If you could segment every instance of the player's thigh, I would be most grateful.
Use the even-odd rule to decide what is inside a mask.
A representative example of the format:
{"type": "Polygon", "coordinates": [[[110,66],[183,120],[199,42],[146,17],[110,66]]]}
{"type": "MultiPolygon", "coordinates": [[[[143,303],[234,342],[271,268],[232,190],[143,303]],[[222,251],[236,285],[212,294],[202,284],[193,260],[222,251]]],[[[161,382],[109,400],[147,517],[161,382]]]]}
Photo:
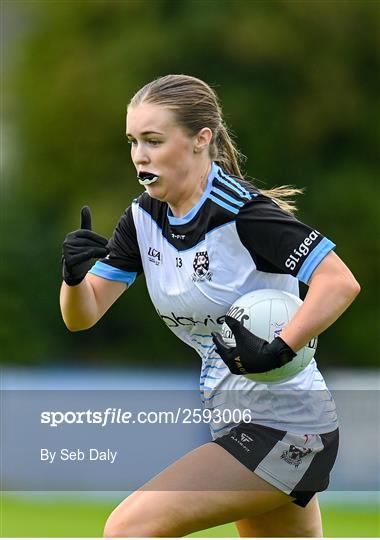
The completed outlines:
{"type": "Polygon", "coordinates": [[[257,476],[219,445],[209,443],[198,448],[187,454],[159,474],[120,504],[111,515],[106,525],[105,535],[110,537],[123,536],[151,537],[164,536],[182,536],[192,532],[267,512],[290,502],[290,497],[257,476]]]}
{"type": "Polygon", "coordinates": [[[323,532],[321,516],[317,496],[314,496],[310,501],[305,508],[303,508],[293,503],[287,504],[278,508],[252,518],[247,518],[237,522],[236,524],[241,537],[323,537],[323,532]]]}

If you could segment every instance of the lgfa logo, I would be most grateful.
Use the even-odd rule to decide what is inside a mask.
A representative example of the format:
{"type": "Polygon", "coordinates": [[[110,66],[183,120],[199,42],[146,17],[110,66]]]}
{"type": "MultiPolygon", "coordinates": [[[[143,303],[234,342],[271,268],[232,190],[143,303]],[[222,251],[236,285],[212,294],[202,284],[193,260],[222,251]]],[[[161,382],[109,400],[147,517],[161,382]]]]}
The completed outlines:
{"type": "Polygon", "coordinates": [[[159,265],[161,262],[161,254],[159,251],[154,248],[153,248],[150,246],[148,250],[148,257],[149,261],[157,265],[159,265]]]}

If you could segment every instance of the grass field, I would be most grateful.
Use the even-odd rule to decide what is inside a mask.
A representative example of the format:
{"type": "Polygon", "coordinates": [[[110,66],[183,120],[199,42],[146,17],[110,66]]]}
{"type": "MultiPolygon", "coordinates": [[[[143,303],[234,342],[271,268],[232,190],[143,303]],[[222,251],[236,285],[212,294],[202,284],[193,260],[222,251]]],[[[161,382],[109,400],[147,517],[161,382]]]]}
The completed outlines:
{"type": "MultiPolygon", "coordinates": [[[[50,503],[45,500],[30,500],[7,496],[1,498],[1,537],[101,537],[104,524],[106,518],[115,505],[114,503],[56,501],[54,498],[50,503]]],[[[362,507],[350,506],[346,507],[340,506],[322,506],[325,537],[378,537],[380,533],[379,511],[376,506],[362,507]]],[[[234,524],[229,524],[192,534],[191,537],[238,537],[234,524]]]]}

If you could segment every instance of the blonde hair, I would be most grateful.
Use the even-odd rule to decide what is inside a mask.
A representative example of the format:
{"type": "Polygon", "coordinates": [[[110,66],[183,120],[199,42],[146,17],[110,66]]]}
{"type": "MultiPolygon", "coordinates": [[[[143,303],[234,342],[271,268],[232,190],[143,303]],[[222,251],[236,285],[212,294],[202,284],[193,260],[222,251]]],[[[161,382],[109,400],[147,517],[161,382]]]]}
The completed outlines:
{"type": "MultiPolygon", "coordinates": [[[[173,111],[179,124],[192,136],[196,135],[204,126],[210,128],[213,134],[209,149],[210,158],[217,163],[229,174],[243,179],[243,175],[240,169],[240,165],[245,157],[238,149],[234,142],[231,134],[224,121],[221,107],[217,96],[213,89],[202,80],[188,75],[168,75],[156,79],[142,87],[133,97],[129,103],[129,107],[135,106],[145,102],[162,106],[173,111]]],[[[302,193],[302,189],[297,189],[290,186],[280,186],[272,189],[259,189],[260,193],[272,199],[286,212],[293,214],[296,210],[295,201],[288,198],[302,193]]]]}

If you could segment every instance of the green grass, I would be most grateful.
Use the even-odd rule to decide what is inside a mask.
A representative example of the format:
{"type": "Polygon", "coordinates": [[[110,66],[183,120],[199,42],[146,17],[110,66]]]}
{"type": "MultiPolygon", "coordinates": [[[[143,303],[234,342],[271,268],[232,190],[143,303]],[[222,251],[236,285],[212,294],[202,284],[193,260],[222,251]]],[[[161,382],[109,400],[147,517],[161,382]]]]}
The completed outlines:
{"type": "MultiPolygon", "coordinates": [[[[107,517],[115,505],[114,503],[56,501],[54,498],[50,503],[46,499],[40,500],[33,500],[7,496],[1,498],[1,537],[101,537],[104,524],[107,517]]],[[[378,510],[375,506],[363,507],[350,506],[330,506],[322,508],[325,537],[378,537],[380,533],[380,527],[378,510]]],[[[192,534],[191,537],[238,537],[234,524],[228,524],[192,534]]]]}

